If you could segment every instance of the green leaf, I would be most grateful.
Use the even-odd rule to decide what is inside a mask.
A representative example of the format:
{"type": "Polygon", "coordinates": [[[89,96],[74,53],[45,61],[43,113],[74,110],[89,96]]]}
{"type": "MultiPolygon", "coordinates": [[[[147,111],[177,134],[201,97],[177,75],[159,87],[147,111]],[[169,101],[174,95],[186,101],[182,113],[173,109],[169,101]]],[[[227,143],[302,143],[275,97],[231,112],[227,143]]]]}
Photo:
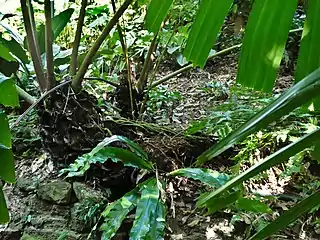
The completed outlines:
{"type": "Polygon", "coordinates": [[[102,214],[104,218],[104,222],[100,228],[100,231],[102,231],[102,240],[108,240],[112,238],[114,236],[121,225],[123,220],[124,220],[128,213],[132,211],[136,206],[138,200],[140,196],[138,193],[138,188],[136,188],[131,191],[115,202],[112,203],[106,208],[102,214]]]}
{"type": "Polygon", "coordinates": [[[264,239],[270,236],[280,230],[283,229],[299,217],[313,208],[319,206],[320,204],[320,190],[319,190],[313,194],[296,205],[289,210],[285,212],[279,217],[274,221],[265,227],[260,231],[250,238],[250,240],[257,240],[264,239]]]}
{"type": "Polygon", "coordinates": [[[15,183],[16,179],[15,176],[15,172],[14,163],[13,154],[11,149],[6,149],[2,147],[0,147],[0,162],[1,166],[0,171],[0,178],[5,181],[11,183],[15,183]]]}
{"type": "Polygon", "coordinates": [[[19,99],[17,91],[15,84],[13,80],[5,76],[0,73],[0,104],[2,104],[5,106],[10,106],[14,107],[15,106],[19,106],[19,99]]]}
{"type": "Polygon", "coordinates": [[[166,215],[165,217],[166,212],[166,208],[164,204],[160,201],[158,201],[158,204],[156,210],[155,216],[153,220],[153,222],[151,222],[151,229],[147,236],[146,235],[146,240],[154,240],[154,239],[158,240],[162,240],[164,239],[165,221],[166,215]]]}
{"type": "Polygon", "coordinates": [[[151,221],[152,223],[156,217],[157,219],[156,211],[158,203],[160,200],[160,194],[159,190],[157,186],[157,180],[154,178],[146,184],[142,185],[140,189],[141,193],[141,197],[137,204],[136,216],[134,221],[133,226],[130,232],[130,240],[134,240],[145,239],[145,238],[151,230],[151,221]]]}
{"type": "Polygon", "coordinates": [[[143,159],[134,153],[130,152],[130,151],[119,148],[111,147],[106,147],[97,153],[96,157],[99,159],[105,159],[109,158],[113,160],[112,161],[116,162],[120,161],[124,163],[125,166],[129,166],[148,170],[152,170],[152,164],[143,160],[143,159]]]}
{"type": "Polygon", "coordinates": [[[9,127],[8,120],[4,113],[0,112],[0,144],[6,146],[9,150],[11,147],[11,136],[9,127]]]}
{"type": "Polygon", "coordinates": [[[93,6],[91,6],[86,9],[86,14],[89,15],[95,16],[96,15],[104,13],[108,14],[110,10],[109,9],[108,5],[107,4],[105,5],[91,7],[93,6]]]}
{"type": "Polygon", "coordinates": [[[270,168],[271,167],[281,163],[288,160],[292,156],[298,153],[306,148],[316,144],[316,143],[320,137],[320,128],[307,135],[303,137],[297,141],[285,147],[252,166],[244,172],[235,177],[218,189],[208,194],[203,194],[199,199],[196,205],[200,207],[205,206],[207,202],[221,194],[222,194],[245,181],[270,168]]]}
{"type": "Polygon", "coordinates": [[[222,174],[216,171],[214,171],[210,169],[190,168],[186,168],[182,169],[179,169],[169,173],[172,176],[181,176],[191,178],[195,180],[198,180],[212,187],[216,188],[220,187],[226,183],[229,179],[229,176],[225,174],[222,174]]]}
{"type": "Polygon", "coordinates": [[[208,57],[217,37],[227,13],[233,2],[232,0],[202,0],[200,4],[200,8],[198,12],[195,20],[192,26],[184,53],[184,55],[188,61],[192,61],[194,65],[204,67],[205,64],[208,57]]]}
{"type": "Polygon", "coordinates": [[[320,141],[318,141],[314,148],[313,152],[312,153],[312,159],[317,161],[319,165],[320,163],[320,141]]]}
{"type": "Polygon", "coordinates": [[[105,147],[96,152],[94,152],[95,149],[91,152],[80,157],[76,160],[74,164],[70,164],[70,167],[61,171],[62,174],[68,172],[67,177],[83,176],[85,172],[89,169],[91,164],[101,163],[105,163],[110,158],[113,162],[117,162],[121,161],[126,166],[145,169],[152,170],[152,164],[145,161],[141,158],[135,154],[127,150],[119,148],[111,147],[105,147]]]}
{"type": "Polygon", "coordinates": [[[10,50],[7,47],[2,41],[2,38],[0,38],[0,57],[10,62],[11,61],[16,61],[14,57],[10,54],[10,50]]]}
{"type": "Polygon", "coordinates": [[[103,140],[97,147],[97,148],[104,147],[114,142],[118,142],[117,141],[121,142],[126,143],[131,150],[131,151],[135,153],[141,157],[145,160],[148,160],[148,156],[146,152],[144,152],[140,146],[134,142],[127,138],[122,136],[114,135],[103,140]]]}
{"type": "Polygon", "coordinates": [[[160,28],[162,23],[167,15],[171,5],[172,5],[173,1],[174,0],[151,0],[151,1],[148,8],[145,20],[145,25],[148,30],[154,33],[158,32],[160,28]]]}
{"type": "Polygon", "coordinates": [[[122,161],[126,167],[127,166],[152,170],[153,166],[151,162],[147,160],[148,158],[147,154],[135,143],[127,138],[120,136],[116,136],[109,137],[105,139],[101,142],[89,153],[85,154],[80,157],[76,159],[75,163],[71,164],[69,168],[61,170],[61,174],[69,172],[67,177],[81,176],[89,169],[91,164],[99,163],[103,163],[108,160],[108,158],[115,162],[122,161]],[[122,141],[120,142],[126,143],[132,152],[124,149],[111,147],[105,147],[117,141],[122,141]]]}
{"type": "Polygon", "coordinates": [[[264,203],[256,199],[243,198],[239,198],[236,203],[236,207],[239,209],[246,211],[260,213],[271,213],[272,211],[267,204],[264,203]]]}
{"type": "Polygon", "coordinates": [[[272,90],[284,51],[286,42],[294,14],[298,1],[294,0],[285,1],[273,0],[259,0],[254,2],[253,7],[249,17],[240,57],[239,67],[237,81],[241,84],[259,90],[268,91],[272,90]]]}
{"type": "MultiPolygon", "coordinates": [[[[75,9],[69,8],[52,18],[53,39],[54,40],[56,39],[65,27],[70,20],[71,17],[75,9]]],[[[45,25],[41,24],[38,31],[38,39],[40,51],[41,54],[45,52],[45,25]]]]}
{"type": "Polygon", "coordinates": [[[314,97],[318,95],[320,91],[320,68],[319,68],[302,80],[296,84],[283,94],[277,99],[273,101],[270,105],[263,109],[248,121],[208,150],[200,156],[198,158],[196,164],[198,166],[215,157],[222,153],[229,148],[239,141],[243,139],[253,133],[256,132],[289,113],[299,106],[300,106],[311,101],[314,97]]]}
{"type": "Polygon", "coordinates": [[[7,61],[4,59],[0,57],[0,73],[1,73],[9,78],[12,74],[17,72],[19,68],[19,63],[16,61],[10,61],[12,62],[7,61]]]}
{"type": "Polygon", "coordinates": [[[208,210],[207,214],[211,214],[224,208],[230,204],[234,203],[240,196],[241,198],[241,191],[237,191],[232,193],[227,193],[219,197],[213,198],[206,202],[205,206],[208,210]]]}
{"type": "Polygon", "coordinates": [[[9,222],[10,218],[9,217],[9,213],[7,207],[5,198],[2,190],[2,186],[0,186],[0,224],[4,224],[8,222],[9,222]]]}
{"type": "Polygon", "coordinates": [[[29,60],[25,50],[23,49],[22,45],[21,45],[13,38],[9,41],[5,39],[0,35],[0,41],[10,52],[10,53],[14,55],[24,63],[26,64],[29,63],[29,60]]]}
{"type": "MultiPolygon", "coordinates": [[[[316,0],[307,0],[307,15],[304,26],[300,47],[298,60],[296,68],[296,81],[299,81],[316,69],[320,67],[320,50],[319,46],[320,38],[320,24],[319,26],[320,18],[320,1],[316,0]]],[[[320,100],[318,97],[314,103],[317,110],[320,106],[320,100]]]]}

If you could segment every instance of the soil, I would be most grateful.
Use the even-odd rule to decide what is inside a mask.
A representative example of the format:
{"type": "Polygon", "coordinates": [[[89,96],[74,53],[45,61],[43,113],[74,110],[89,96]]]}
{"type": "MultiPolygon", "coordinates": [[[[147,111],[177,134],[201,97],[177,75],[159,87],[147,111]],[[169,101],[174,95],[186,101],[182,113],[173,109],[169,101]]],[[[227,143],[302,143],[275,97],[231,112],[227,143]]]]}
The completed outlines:
{"type": "MultiPolygon", "coordinates": [[[[228,92],[220,94],[201,91],[210,81],[219,82],[228,89],[235,84],[237,65],[236,61],[237,51],[229,55],[217,58],[209,62],[204,70],[196,69],[188,73],[183,73],[166,83],[168,89],[180,92],[182,98],[172,111],[168,110],[167,121],[155,121],[158,127],[174,126],[171,130],[166,131],[152,130],[152,127],[146,128],[123,125],[126,130],[122,132],[138,143],[149,154],[150,158],[155,160],[161,176],[170,171],[191,166],[199,155],[216,141],[216,139],[201,137],[187,138],[183,135],[183,131],[190,123],[207,115],[213,108],[229,98],[228,92]]],[[[36,185],[42,184],[61,178],[55,163],[56,156],[45,153],[44,148],[39,148],[39,144],[33,144],[33,149],[21,146],[15,150],[16,160],[16,167],[18,182],[28,180],[27,189],[17,185],[6,185],[4,188],[12,221],[9,225],[0,227],[0,239],[27,239],[82,239],[87,239],[93,226],[78,219],[74,216],[73,211],[81,202],[73,196],[68,204],[63,205],[49,202],[39,198],[36,185]],[[30,238],[35,235],[40,238],[30,238]]],[[[166,239],[176,240],[181,239],[244,239],[254,232],[253,225],[255,220],[253,216],[243,217],[241,221],[232,221],[233,212],[222,211],[206,216],[202,210],[195,210],[195,199],[207,188],[196,181],[181,177],[167,178],[167,200],[168,214],[166,228],[166,239]]],[[[121,166],[101,166],[97,165],[83,178],[76,178],[77,181],[85,182],[91,189],[102,191],[110,200],[119,197],[129,190],[134,187],[134,173],[132,169],[121,166]]],[[[320,239],[320,235],[314,230],[311,220],[305,216],[272,239],[320,239]]],[[[295,181],[283,181],[279,179],[279,172],[273,169],[269,171],[269,177],[263,184],[255,182],[248,184],[248,188],[264,190],[271,194],[286,193],[285,187],[294,189],[295,181]]],[[[223,172],[235,164],[231,159],[238,150],[234,149],[219,157],[214,163],[207,164],[206,167],[223,172]]],[[[282,70],[283,75],[279,76],[274,90],[275,94],[282,92],[293,84],[291,75],[282,70]]],[[[64,106],[68,106],[65,111],[73,111],[75,107],[73,100],[68,99],[70,105],[65,105],[65,97],[54,112],[44,118],[58,119],[64,106]]],[[[286,209],[293,205],[293,201],[283,200],[277,200],[273,207],[281,211],[286,209]]],[[[126,230],[130,227],[130,219],[114,239],[128,239],[126,230]]],[[[58,158],[63,157],[72,150],[76,149],[71,139],[64,151],[58,151],[58,158]]],[[[162,67],[160,76],[176,70],[174,64],[165,63],[162,67]]],[[[64,119],[68,124],[75,121],[73,114],[69,119],[64,119]]],[[[103,138],[99,129],[99,136],[95,138],[95,142],[103,138]]],[[[93,233],[89,239],[100,239],[93,233]]],[[[104,121],[110,127],[110,119],[104,121]]],[[[49,132],[45,134],[47,140],[50,134],[51,128],[49,132]]]]}

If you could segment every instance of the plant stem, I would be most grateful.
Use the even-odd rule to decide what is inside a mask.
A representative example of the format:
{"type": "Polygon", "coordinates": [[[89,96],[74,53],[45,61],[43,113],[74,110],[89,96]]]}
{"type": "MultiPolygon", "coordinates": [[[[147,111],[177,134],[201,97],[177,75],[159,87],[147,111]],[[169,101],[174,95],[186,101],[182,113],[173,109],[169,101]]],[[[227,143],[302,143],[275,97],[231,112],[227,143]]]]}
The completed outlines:
{"type": "Polygon", "coordinates": [[[88,2],[88,0],[82,0],[81,5],[80,13],[77,24],[77,28],[75,38],[73,44],[72,55],[71,60],[70,71],[70,75],[73,76],[76,74],[77,65],[78,61],[78,52],[80,44],[81,38],[82,30],[84,23],[86,9],[88,2]]]}
{"type": "Polygon", "coordinates": [[[107,25],[103,30],[103,31],[89,51],[86,55],[75,77],[72,82],[72,86],[73,90],[77,93],[81,90],[81,85],[86,72],[94,57],[105,39],[113,28],[118,22],[119,18],[122,16],[125,11],[134,0],[126,0],[123,4],[114,15],[107,25]]]}
{"type": "Polygon", "coordinates": [[[50,89],[55,86],[56,83],[54,73],[53,52],[52,43],[53,45],[53,41],[52,20],[52,15],[51,0],[45,0],[44,4],[45,14],[46,23],[45,24],[45,37],[46,51],[47,71],[47,90],[50,89]]]}
{"type": "Polygon", "coordinates": [[[137,83],[136,82],[136,86],[138,93],[142,93],[144,90],[147,83],[148,76],[148,72],[151,66],[152,59],[151,58],[152,54],[155,50],[156,42],[157,44],[157,39],[159,31],[155,34],[148,51],[147,56],[145,60],[143,68],[141,72],[140,77],[137,83]]]}
{"type": "Polygon", "coordinates": [[[33,9],[30,0],[20,0],[23,17],[24,24],[27,35],[27,38],[29,49],[30,54],[32,59],[40,89],[41,92],[45,91],[46,87],[47,89],[47,84],[43,70],[39,51],[37,41],[36,32],[34,27],[32,23],[34,18],[33,14],[33,9]]]}
{"type": "Polygon", "coordinates": [[[171,41],[171,40],[175,33],[175,31],[173,31],[164,48],[159,58],[157,59],[156,64],[153,71],[152,75],[150,79],[150,83],[147,85],[149,85],[145,94],[144,99],[141,105],[139,112],[139,120],[142,120],[142,117],[145,110],[146,104],[148,99],[149,93],[152,88],[152,85],[154,81],[156,74],[160,66],[160,64],[162,60],[165,55],[166,50],[168,47],[171,41]]]}
{"type": "Polygon", "coordinates": [[[18,93],[20,97],[28,102],[28,103],[33,104],[35,103],[36,99],[32,96],[29,94],[24,90],[17,85],[16,84],[16,88],[18,93]]]}
{"type": "MultiPolygon", "coordinates": [[[[119,23],[118,22],[117,29],[118,33],[123,52],[125,57],[127,69],[127,74],[128,86],[129,92],[130,104],[132,115],[133,119],[134,117],[134,109],[133,102],[132,85],[132,81],[131,68],[131,64],[129,59],[126,41],[122,31],[122,29],[119,23]]],[[[111,0],[113,11],[116,12],[116,7],[115,0],[111,0]]]]}

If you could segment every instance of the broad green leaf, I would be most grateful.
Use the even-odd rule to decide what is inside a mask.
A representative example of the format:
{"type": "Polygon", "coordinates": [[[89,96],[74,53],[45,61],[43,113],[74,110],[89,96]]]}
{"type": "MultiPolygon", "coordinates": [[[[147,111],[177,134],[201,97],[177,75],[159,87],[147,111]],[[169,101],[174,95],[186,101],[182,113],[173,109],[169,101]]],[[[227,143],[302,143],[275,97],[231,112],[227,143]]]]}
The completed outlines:
{"type": "Polygon", "coordinates": [[[150,170],[152,170],[152,164],[148,162],[147,162],[137,155],[136,154],[124,149],[112,147],[105,147],[96,155],[97,159],[105,159],[109,158],[113,161],[116,162],[120,161],[124,163],[125,166],[129,166],[139,168],[150,170]]]}
{"type": "Polygon", "coordinates": [[[200,207],[205,206],[207,202],[221,194],[222,194],[245,181],[270,168],[287,160],[292,156],[298,153],[306,148],[316,144],[316,143],[320,137],[320,129],[318,129],[303,137],[297,141],[285,147],[252,166],[244,172],[235,177],[218,189],[208,194],[203,194],[199,199],[196,205],[200,207]]]}
{"type": "Polygon", "coordinates": [[[173,2],[173,0],[151,0],[151,1],[148,8],[145,20],[145,25],[148,30],[154,33],[158,32],[160,28],[162,23],[167,15],[168,12],[173,2]]]}
{"type": "Polygon", "coordinates": [[[112,238],[120,227],[123,221],[129,212],[130,212],[135,208],[140,195],[138,193],[138,188],[135,188],[135,189],[124,195],[123,197],[116,201],[112,203],[106,208],[102,214],[104,218],[104,222],[100,228],[100,231],[102,231],[102,240],[107,240],[112,239],[112,238]]]}
{"type": "MultiPolygon", "coordinates": [[[[65,27],[70,20],[71,17],[74,11],[74,9],[69,8],[57,15],[52,18],[52,24],[53,36],[53,40],[55,40],[59,35],[65,27]]],[[[37,31],[39,47],[40,51],[41,54],[45,52],[45,25],[41,24],[38,31],[37,31]]],[[[26,40],[25,38],[25,42],[26,44],[26,40]]]]}
{"type": "Polygon", "coordinates": [[[15,176],[15,172],[14,163],[13,154],[11,149],[6,149],[0,146],[0,165],[1,163],[0,172],[0,179],[10,183],[15,183],[16,179],[15,176]]]}
{"type": "Polygon", "coordinates": [[[179,169],[174,171],[170,173],[169,174],[173,176],[182,176],[194,179],[194,180],[198,180],[212,187],[216,188],[220,187],[226,183],[229,179],[229,176],[225,174],[222,174],[216,171],[214,171],[210,169],[190,168],[186,168],[182,169],[179,169]]]}
{"type": "Polygon", "coordinates": [[[97,149],[103,148],[104,147],[114,142],[118,142],[117,141],[121,142],[126,143],[131,150],[131,151],[135,153],[141,157],[145,160],[148,160],[148,156],[146,152],[144,152],[140,146],[134,142],[127,138],[122,136],[114,135],[103,140],[97,147],[97,149]]]}
{"type": "MultiPolygon", "coordinates": [[[[300,46],[298,61],[296,69],[296,81],[299,81],[316,69],[320,67],[320,50],[319,46],[320,38],[320,24],[319,26],[320,18],[320,0],[307,0],[307,16],[305,21],[304,28],[302,35],[302,38],[300,46]]],[[[318,97],[314,103],[317,110],[320,106],[320,100],[318,97]]]]}
{"type": "Polygon", "coordinates": [[[151,230],[151,224],[157,216],[156,211],[158,203],[160,200],[160,194],[159,190],[157,186],[157,180],[154,178],[146,184],[142,185],[140,189],[141,193],[141,197],[137,204],[136,216],[134,221],[133,226],[130,232],[130,240],[145,239],[147,235],[151,230]]]}
{"type": "Polygon", "coordinates": [[[247,26],[240,57],[239,67],[237,81],[241,84],[245,86],[251,87],[257,90],[270,91],[272,90],[284,51],[286,42],[296,7],[298,1],[294,0],[283,1],[275,0],[256,0],[254,2],[252,10],[249,17],[247,26]]]}
{"type": "Polygon", "coordinates": [[[28,56],[27,56],[26,52],[20,44],[13,38],[9,41],[5,39],[0,35],[0,40],[3,45],[9,50],[11,54],[15,55],[17,58],[21,60],[21,62],[25,63],[25,64],[29,62],[28,56]]]}
{"type": "Polygon", "coordinates": [[[89,170],[91,164],[101,163],[105,163],[109,158],[114,162],[118,162],[120,161],[126,166],[145,169],[152,170],[152,164],[149,162],[147,162],[137,155],[136,154],[124,149],[112,147],[105,147],[96,152],[93,151],[87,154],[82,155],[82,156],[77,158],[73,164],[70,164],[70,167],[61,171],[62,174],[68,172],[67,177],[83,176],[86,171],[89,170]]]}
{"type": "Polygon", "coordinates": [[[0,112],[0,144],[5,146],[10,149],[11,147],[11,136],[9,127],[8,120],[4,113],[0,112]]]}
{"type": "Polygon", "coordinates": [[[19,100],[17,90],[15,84],[13,80],[7,77],[0,73],[0,104],[1,104],[5,106],[10,106],[14,107],[15,106],[19,106],[19,100]]]}
{"type": "Polygon", "coordinates": [[[295,220],[305,213],[306,213],[311,210],[311,209],[320,205],[320,190],[319,190],[313,194],[296,205],[289,210],[285,212],[281,215],[276,220],[269,224],[260,231],[250,238],[250,240],[256,240],[265,239],[280,230],[283,229],[295,220]]]}
{"type": "Polygon", "coordinates": [[[162,201],[158,201],[158,204],[156,210],[155,216],[152,223],[151,224],[151,229],[145,239],[148,240],[155,240],[153,239],[159,240],[163,240],[164,238],[165,223],[166,213],[166,208],[162,201]]]}
{"type": "Polygon", "coordinates": [[[270,105],[263,109],[248,121],[208,150],[200,156],[198,158],[196,164],[198,166],[215,157],[222,153],[229,148],[239,141],[243,139],[253,133],[258,131],[263,128],[267,126],[271,123],[279,119],[292,111],[296,108],[310,101],[319,94],[320,90],[320,68],[319,68],[302,80],[296,84],[283,94],[277,99],[273,101],[270,105]]]}
{"type": "Polygon", "coordinates": [[[206,204],[205,206],[208,210],[207,214],[211,214],[224,208],[230,204],[231,204],[238,200],[237,199],[241,197],[241,191],[237,191],[232,193],[227,193],[224,195],[214,198],[210,199],[210,201],[206,202],[206,204]]]}
{"type": "Polygon", "coordinates": [[[246,211],[260,213],[271,213],[272,211],[267,204],[264,203],[256,199],[243,198],[239,198],[236,203],[236,207],[239,209],[246,211]]]}
{"type": "Polygon", "coordinates": [[[11,56],[10,51],[7,47],[2,41],[2,38],[0,38],[0,57],[4,59],[4,60],[11,61],[16,61],[12,55],[11,56]]]}
{"type": "Polygon", "coordinates": [[[0,75],[1,73],[7,77],[10,77],[12,74],[17,72],[19,68],[19,62],[15,61],[8,61],[0,57],[0,75]]]}
{"type": "Polygon", "coordinates": [[[189,35],[186,47],[184,51],[184,55],[188,61],[192,61],[194,65],[204,67],[205,64],[208,57],[217,37],[227,13],[233,2],[233,0],[201,0],[200,7],[195,20],[192,26],[191,31],[189,35]]]}
{"type": "Polygon", "coordinates": [[[9,217],[9,213],[7,207],[5,198],[2,190],[2,186],[0,186],[0,224],[4,224],[8,222],[9,222],[10,218],[9,217]]]}

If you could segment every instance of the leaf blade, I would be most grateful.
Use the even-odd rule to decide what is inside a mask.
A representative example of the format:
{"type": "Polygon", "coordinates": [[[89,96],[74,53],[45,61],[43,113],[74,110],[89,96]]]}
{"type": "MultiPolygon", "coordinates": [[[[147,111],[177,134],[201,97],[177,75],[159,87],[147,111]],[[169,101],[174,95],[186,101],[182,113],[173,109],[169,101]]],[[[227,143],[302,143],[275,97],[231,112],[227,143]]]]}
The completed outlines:
{"type": "Polygon", "coordinates": [[[160,28],[162,23],[167,15],[168,12],[173,2],[173,0],[152,0],[149,5],[145,19],[145,25],[148,30],[154,33],[158,32],[160,28]]]}
{"type": "Polygon", "coordinates": [[[225,17],[227,15],[228,11],[232,4],[233,0],[204,0],[200,2],[200,7],[195,20],[192,26],[191,31],[188,38],[186,47],[184,51],[184,55],[188,61],[192,61],[194,65],[204,67],[206,61],[208,57],[222,25],[225,17]]]}
{"type": "Polygon", "coordinates": [[[265,1],[254,1],[253,8],[250,14],[248,22],[241,52],[237,80],[237,82],[245,86],[254,88],[255,90],[271,91],[279,68],[288,35],[295,10],[297,6],[297,1],[263,0],[265,1]]]}

